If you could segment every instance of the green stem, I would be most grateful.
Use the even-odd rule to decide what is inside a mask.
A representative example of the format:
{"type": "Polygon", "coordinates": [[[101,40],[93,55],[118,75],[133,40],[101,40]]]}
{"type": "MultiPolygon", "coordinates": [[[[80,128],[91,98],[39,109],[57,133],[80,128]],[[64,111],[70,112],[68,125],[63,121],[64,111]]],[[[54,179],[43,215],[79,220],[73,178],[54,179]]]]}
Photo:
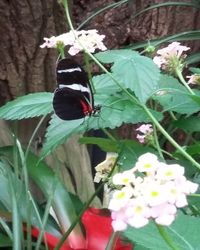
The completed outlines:
{"type": "Polygon", "coordinates": [[[113,76],[97,59],[85,48],[84,44],[81,43],[76,33],[75,32],[73,25],[71,21],[70,16],[68,5],[68,1],[67,0],[63,0],[65,11],[68,23],[70,28],[74,35],[76,39],[82,47],[85,53],[87,53],[94,62],[114,81],[120,88],[122,90],[130,97],[132,101],[133,101],[139,105],[139,103],[137,99],[130,93],[129,92],[126,88],[121,85],[113,76]]]}
{"type": "Polygon", "coordinates": [[[166,138],[182,155],[192,163],[199,169],[200,169],[200,164],[193,159],[177,142],[171,137],[161,125],[156,119],[145,105],[143,105],[143,108],[144,110],[150,118],[155,125],[166,138]]]}
{"type": "Polygon", "coordinates": [[[58,49],[61,59],[64,59],[65,58],[64,47],[58,47],[58,49]]]}
{"type": "Polygon", "coordinates": [[[84,59],[86,67],[86,71],[87,71],[90,82],[91,89],[93,94],[95,94],[95,90],[92,80],[92,75],[90,67],[89,58],[87,53],[84,53],[84,59]]]}
{"type": "Polygon", "coordinates": [[[25,157],[25,161],[26,161],[28,154],[28,153],[30,149],[30,147],[35,136],[44,120],[45,120],[46,116],[47,115],[43,116],[37,125],[34,131],[33,132],[28,144],[27,149],[26,147],[25,157]]]}
{"type": "Polygon", "coordinates": [[[115,249],[117,240],[119,236],[119,232],[113,232],[110,238],[105,250],[114,250],[115,249]]]}
{"type": "Polygon", "coordinates": [[[171,249],[175,250],[179,250],[178,249],[174,244],[170,237],[169,236],[166,232],[165,228],[163,226],[156,224],[158,230],[160,234],[165,241],[171,249]]]}
{"type": "Polygon", "coordinates": [[[115,142],[117,142],[117,141],[113,135],[106,129],[105,128],[101,128],[101,129],[108,137],[110,139],[115,142]]]}
{"type": "MultiPolygon", "coordinates": [[[[85,211],[89,206],[98,193],[99,193],[104,186],[104,183],[100,183],[102,184],[97,188],[95,192],[90,198],[84,205],[77,217],[66,232],[64,234],[58,243],[54,250],[59,250],[62,245],[63,245],[65,241],[72,231],[76,225],[80,220],[82,216],[85,211]]],[[[108,175],[107,179],[108,178],[111,176],[114,171],[119,159],[122,156],[119,154],[114,164],[112,169],[108,175]]]]}
{"type": "Polygon", "coordinates": [[[153,135],[154,133],[155,146],[161,158],[164,159],[164,157],[162,153],[162,149],[160,147],[157,134],[156,127],[154,123],[153,124],[153,135]]]}
{"type": "Polygon", "coordinates": [[[169,111],[169,113],[171,117],[174,121],[177,121],[178,120],[172,111],[169,111]]]}
{"type": "Polygon", "coordinates": [[[177,69],[176,68],[176,73],[177,75],[180,80],[190,93],[191,95],[195,95],[195,94],[191,88],[189,86],[183,77],[182,72],[181,70],[177,69]]]}

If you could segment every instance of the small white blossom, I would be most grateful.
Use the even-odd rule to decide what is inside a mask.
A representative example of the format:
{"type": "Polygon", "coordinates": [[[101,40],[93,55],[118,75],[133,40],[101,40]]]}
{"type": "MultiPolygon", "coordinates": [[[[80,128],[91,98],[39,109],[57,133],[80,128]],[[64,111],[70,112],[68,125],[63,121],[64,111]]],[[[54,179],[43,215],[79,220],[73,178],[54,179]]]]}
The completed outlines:
{"type": "Polygon", "coordinates": [[[152,181],[144,191],[144,193],[143,193],[146,200],[150,206],[156,206],[165,203],[167,200],[167,196],[166,196],[168,192],[166,191],[168,191],[165,186],[160,184],[159,182],[153,181],[152,181]]]}
{"type": "Polygon", "coordinates": [[[135,166],[139,172],[154,173],[159,166],[160,163],[159,162],[157,156],[151,153],[146,153],[139,157],[137,162],[135,166]]]}
{"type": "Polygon", "coordinates": [[[188,84],[190,84],[197,85],[195,84],[200,85],[200,74],[194,74],[190,76],[187,76],[185,77],[189,79],[188,84]]]}
{"type": "Polygon", "coordinates": [[[111,198],[108,208],[114,211],[118,211],[127,204],[127,203],[131,197],[132,195],[132,189],[128,187],[125,187],[120,190],[118,190],[113,193],[113,197],[111,198]]]}
{"type": "Polygon", "coordinates": [[[105,37],[105,35],[99,35],[97,30],[93,29],[94,30],[90,30],[84,31],[86,30],[76,31],[71,31],[67,33],[62,34],[58,36],[57,37],[53,36],[49,38],[44,38],[45,42],[39,47],[43,48],[47,47],[48,48],[57,48],[61,43],[63,46],[70,46],[68,53],[73,56],[82,51],[86,49],[88,51],[92,53],[94,53],[96,49],[103,51],[107,49],[103,43],[103,41],[105,37]]]}
{"type": "Polygon", "coordinates": [[[155,56],[153,59],[154,63],[157,64],[158,67],[163,69],[170,73],[174,73],[176,70],[176,68],[178,68],[182,70],[183,66],[183,60],[186,56],[187,55],[183,53],[191,48],[185,46],[181,46],[179,42],[173,42],[166,47],[157,51],[158,56],[155,56]]]}
{"type": "Polygon", "coordinates": [[[169,165],[162,163],[161,163],[156,175],[157,178],[163,180],[173,180],[177,178],[178,177],[182,176],[184,173],[184,168],[181,166],[177,164],[173,164],[169,165]]]}
{"type": "Polygon", "coordinates": [[[136,131],[140,132],[136,135],[136,137],[141,144],[142,142],[142,144],[147,142],[150,141],[152,132],[153,132],[153,129],[151,124],[142,124],[141,126],[136,129],[136,131]]]}
{"type": "Polygon", "coordinates": [[[118,173],[114,175],[112,180],[113,182],[113,184],[118,185],[126,185],[124,186],[130,185],[133,181],[134,183],[135,177],[132,173],[132,171],[128,170],[130,171],[125,171],[122,173],[118,173]]]}
{"type": "Polygon", "coordinates": [[[175,215],[165,214],[164,214],[160,216],[155,219],[155,222],[160,225],[167,226],[171,225],[175,218],[175,215]]]}

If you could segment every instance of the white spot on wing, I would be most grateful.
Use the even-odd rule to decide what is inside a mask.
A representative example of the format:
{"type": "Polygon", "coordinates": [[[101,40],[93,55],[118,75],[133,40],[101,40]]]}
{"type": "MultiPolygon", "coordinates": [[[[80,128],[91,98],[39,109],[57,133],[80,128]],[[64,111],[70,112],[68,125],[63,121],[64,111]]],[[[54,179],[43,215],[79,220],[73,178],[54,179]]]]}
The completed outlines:
{"type": "Polygon", "coordinates": [[[73,90],[77,90],[82,92],[86,92],[90,93],[90,92],[89,88],[85,87],[80,84],[73,84],[69,85],[59,84],[59,88],[68,88],[73,90]]]}
{"type": "Polygon", "coordinates": [[[77,68],[72,68],[68,69],[58,70],[57,73],[69,73],[67,72],[71,73],[69,72],[80,71],[81,73],[82,69],[79,67],[75,67],[77,68]]]}

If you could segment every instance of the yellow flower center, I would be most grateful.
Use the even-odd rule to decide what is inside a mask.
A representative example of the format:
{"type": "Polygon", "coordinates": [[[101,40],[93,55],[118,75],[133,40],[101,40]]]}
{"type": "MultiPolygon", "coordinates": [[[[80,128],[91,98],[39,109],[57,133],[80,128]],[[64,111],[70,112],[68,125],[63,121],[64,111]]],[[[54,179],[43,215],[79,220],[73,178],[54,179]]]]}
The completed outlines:
{"type": "Polygon", "coordinates": [[[151,196],[155,198],[156,197],[160,194],[159,193],[158,191],[152,191],[151,194],[151,196]]]}
{"type": "Polygon", "coordinates": [[[144,166],[144,168],[149,169],[153,166],[149,163],[146,163],[144,166]]]}
{"type": "Polygon", "coordinates": [[[117,196],[116,198],[119,199],[123,199],[125,196],[125,192],[120,192],[117,196]]]}
{"type": "Polygon", "coordinates": [[[127,178],[123,178],[123,180],[122,180],[124,184],[128,184],[129,183],[129,179],[127,178]]]}

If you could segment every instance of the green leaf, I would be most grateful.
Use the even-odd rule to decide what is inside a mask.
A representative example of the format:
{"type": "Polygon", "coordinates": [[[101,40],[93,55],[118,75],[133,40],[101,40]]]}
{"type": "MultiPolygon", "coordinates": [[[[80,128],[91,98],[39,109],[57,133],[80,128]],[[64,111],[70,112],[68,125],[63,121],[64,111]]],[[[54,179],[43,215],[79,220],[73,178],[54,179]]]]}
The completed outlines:
{"type": "MultiPolygon", "coordinates": [[[[92,79],[92,81],[94,85],[96,93],[101,94],[111,95],[121,90],[120,88],[108,74],[100,74],[102,75],[94,76],[92,79]]],[[[118,81],[120,80],[116,78],[117,82],[118,81]]]]}
{"type": "Polygon", "coordinates": [[[183,118],[173,122],[173,123],[175,126],[184,130],[187,132],[195,132],[200,131],[200,118],[198,117],[189,117],[187,118],[183,118]]]}
{"type": "Polygon", "coordinates": [[[3,248],[7,247],[11,247],[12,246],[12,242],[10,238],[9,238],[3,234],[0,233],[0,247],[5,247],[3,248]]]}
{"type": "MultiPolygon", "coordinates": [[[[43,158],[59,145],[65,142],[68,138],[74,134],[81,133],[91,129],[108,128],[112,128],[119,127],[123,123],[131,123],[135,124],[141,122],[150,122],[150,119],[145,112],[141,107],[133,103],[122,95],[121,96],[121,100],[119,97],[115,96],[110,97],[107,101],[103,102],[103,100],[101,97],[100,99],[103,104],[100,112],[98,116],[93,116],[82,119],[70,121],[64,121],[60,119],[55,115],[53,115],[49,125],[47,129],[46,138],[42,151],[41,156],[43,158]]],[[[162,120],[162,114],[154,111],[150,111],[153,113],[157,120],[162,120]]]]}
{"type": "Polygon", "coordinates": [[[84,119],[74,120],[70,121],[66,121],[62,120],[55,115],[53,115],[49,125],[47,129],[46,136],[46,140],[43,147],[41,154],[42,159],[59,145],[65,142],[72,134],[76,134],[81,131],[81,128],[83,128],[79,125],[83,124],[84,119]]]}
{"type": "Polygon", "coordinates": [[[110,139],[89,137],[82,137],[79,141],[82,143],[98,145],[103,151],[120,153],[121,156],[119,160],[121,167],[122,165],[122,170],[126,170],[132,168],[138,159],[139,156],[145,153],[150,152],[154,153],[155,155],[155,150],[147,146],[144,146],[137,142],[133,140],[122,140],[114,141],[110,139]]]}
{"type": "Polygon", "coordinates": [[[152,94],[158,88],[159,72],[158,68],[151,59],[143,56],[141,56],[137,53],[131,50],[113,50],[111,51],[101,52],[95,55],[97,58],[104,63],[110,63],[114,62],[114,64],[111,68],[113,75],[119,82],[124,87],[133,91],[138,98],[141,102],[145,103],[152,94]]]}
{"type": "Polygon", "coordinates": [[[197,63],[200,61],[200,53],[194,53],[192,54],[187,56],[186,61],[187,65],[197,63]]]}
{"type": "Polygon", "coordinates": [[[133,168],[133,167],[138,160],[139,156],[145,153],[150,152],[156,154],[156,151],[153,149],[147,146],[142,145],[138,142],[133,140],[124,140],[120,141],[120,148],[119,152],[121,152],[121,157],[119,160],[121,166],[121,170],[125,171],[126,170],[133,168]]]}
{"type": "Polygon", "coordinates": [[[114,62],[124,60],[131,59],[135,56],[139,56],[139,53],[135,51],[131,50],[123,49],[119,50],[108,50],[104,52],[100,52],[95,54],[95,57],[100,61],[103,63],[116,63],[114,62]]]}
{"type": "MultiPolygon", "coordinates": [[[[159,102],[163,107],[165,112],[166,111],[174,111],[181,114],[192,114],[199,111],[200,109],[199,105],[194,101],[191,98],[191,96],[185,88],[185,87],[180,84],[176,79],[170,76],[165,75],[161,75],[160,82],[159,84],[161,93],[157,92],[158,93],[152,97],[159,102]]],[[[200,91],[194,90],[195,94],[200,97],[200,91]]]]}
{"type": "MultiPolygon", "coordinates": [[[[198,68],[190,67],[189,70],[194,74],[200,74],[200,68],[198,68]]],[[[200,54],[199,55],[200,57],[200,54]]],[[[199,57],[199,59],[200,59],[200,58],[199,57]]]]}
{"type": "Polygon", "coordinates": [[[95,137],[81,137],[79,140],[79,142],[83,144],[87,144],[98,145],[101,149],[102,150],[106,152],[117,152],[119,147],[119,143],[114,141],[110,139],[101,138],[95,137]]]}
{"type": "MultiPolygon", "coordinates": [[[[39,158],[33,154],[34,153],[29,152],[26,161],[26,165],[28,173],[31,178],[37,185],[42,191],[46,198],[48,199],[49,196],[52,196],[53,200],[52,205],[60,224],[62,229],[61,231],[66,231],[72,223],[76,220],[77,216],[71,198],[64,185],[59,179],[49,166],[44,163],[43,161],[39,161],[39,158]]],[[[1,148],[0,149],[1,154],[6,154],[10,155],[11,160],[12,159],[14,147],[10,146],[1,148]]],[[[81,230],[77,223],[74,233],[80,235],[81,230]]],[[[24,211],[25,210],[24,205],[23,199],[19,201],[19,203],[24,211]]],[[[53,230],[55,234],[56,229],[51,227],[51,231],[53,230]]],[[[25,189],[26,188],[22,189],[21,193],[25,193],[25,189]]],[[[34,224],[36,223],[36,226],[39,226],[37,219],[34,224]]],[[[2,183],[0,180],[0,186],[2,183]]],[[[1,191],[0,194],[1,197],[1,191]]],[[[6,195],[5,198],[6,200],[6,195]]]]}
{"type": "MultiPolygon", "coordinates": [[[[28,220],[27,215],[28,211],[27,213],[26,194],[26,189],[23,183],[9,170],[9,166],[4,163],[0,162],[0,186],[1,190],[0,195],[0,200],[8,212],[12,213],[13,211],[13,203],[11,199],[12,195],[11,188],[10,190],[10,185],[12,185],[12,188],[15,190],[16,194],[19,213],[23,221],[27,221],[28,220]],[[9,178],[13,180],[12,184],[9,182],[9,178]],[[11,178],[8,176],[11,175],[11,178]]],[[[40,225],[39,220],[35,210],[32,203],[30,201],[29,206],[30,204],[31,213],[29,213],[29,219],[33,225],[40,228],[41,224],[40,225]]],[[[1,147],[0,150],[0,154],[5,156],[6,154],[9,158],[9,160],[11,160],[14,154],[13,153],[13,148],[15,147],[9,146],[7,147],[1,147]]],[[[53,221],[48,220],[46,227],[47,231],[52,233],[55,235],[60,236],[60,234],[54,223],[51,222],[53,221]]],[[[37,207],[37,209],[39,212],[40,216],[42,216],[43,211],[37,207]]]]}
{"type": "Polygon", "coordinates": [[[188,41],[199,40],[200,38],[200,30],[194,30],[190,31],[186,31],[169,36],[164,37],[162,38],[149,40],[149,41],[134,43],[134,45],[129,46],[133,49],[137,49],[147,47],[149,44],[153,46],[158,46],[163,43],[169,42],[180,41],[188,41]]]}
{"type": "Polygon", "coordinates": [[[196,95],[189,95],[190,98],[200,106],[200,96],[196,95]]]}
{"type": "MultiPolygon", "coordinates": [[[[200,218],[194,217],[187,215],[185,215],[179,212],[174,223],[170,226],[164,228],[176,247],[182,250],[192,250],[199,249],[199,238],[200,222],[200,218]]],[[[156,250],[169,250],[171,249],[166,243],[162,237],[159,233],[157,228],[154,223],[149,223],[148,225],[142,228],[137,229],[133,228],[129,228],[122,234],[126,237],[131,241],[141,245],[149,249],[156,250]]]]}
{"type": "Polygon", "coordinates": [[[43,92],[39,93],[29,94],[18,98],[14,100],[9,102],[5,105],[0,108],[0,117],[1,119],[12,120],[18,119],[19,120],[21,119],[35,117],[48,114],[49,113],[53,111],[52,102],[53,94],[51,93],[46,92],[43,92]]]}
{"type": "Polygon", "coordinates": [[[197,142],[194,144],[186,147],[187,154],[188,152],[191,156],[194,155],[200,155],[200,142],[197,142]]]}

